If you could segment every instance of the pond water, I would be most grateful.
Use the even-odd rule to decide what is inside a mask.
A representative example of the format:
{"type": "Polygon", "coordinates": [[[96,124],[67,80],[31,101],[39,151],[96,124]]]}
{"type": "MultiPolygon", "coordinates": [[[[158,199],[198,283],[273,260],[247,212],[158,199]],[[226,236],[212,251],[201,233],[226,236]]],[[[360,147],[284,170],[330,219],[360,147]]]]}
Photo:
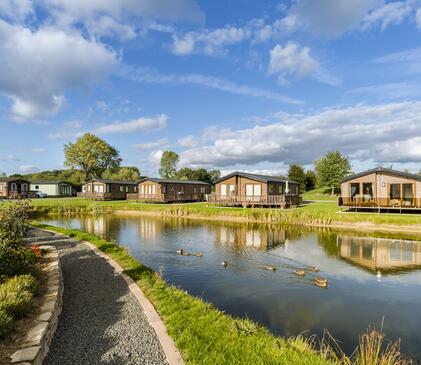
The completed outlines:
{"type": "Polygon", "coordinates": [[[369,237],[355,233],[341,233],[328,230],[314,230],[296,227],[226,223],[140,216],[108,215],[100,217],[44,218],[39,220],[50,224],[79,229],[115,240],[143,263],[162,273],[166,281],[178,286],[235,316],[248,317],[259,322],[276,334],[284,336],[294,336],[302,333],[322,335],[326,328],[341,344],[347,353],[355,349],[357,336],[371,325],[379,328],[383,320],[383,328],[390,340],[402,339],[402,351],[421,360],[421,242],[369,237]],[[307,271],[304,277],[297,276],[294,271],[310,266],[320,267],[319,275],[328,279],[328,288],[320,288],[313,285],[314,273],[307,271]],[[177,249],[203,253],[203,257],[177,255],[177,249]],[[273,272],[261,268],[269,264],[278,268],[273,272]],[[226,267],[221,265],[222,260],[228,262],[226,267]]]}

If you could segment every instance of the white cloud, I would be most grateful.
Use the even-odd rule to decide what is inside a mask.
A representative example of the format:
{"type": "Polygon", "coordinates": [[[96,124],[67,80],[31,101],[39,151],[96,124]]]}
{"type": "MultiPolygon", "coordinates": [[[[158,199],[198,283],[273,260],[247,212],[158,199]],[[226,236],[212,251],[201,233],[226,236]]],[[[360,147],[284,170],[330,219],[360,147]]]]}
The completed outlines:
{"type": "Polygon", "coordinates": [[[284,83],[287,76],[291,75],[298,78],[302,78],[315,72],[319,67],[319,63],[310,54],[310,49],[307,47],[302,47],[298,44],[294,42],[288,42],[285,47],[278,44],[272,49],[270,51],[270,58],[268,72],[271,74],[277,74],[280,82],[284,83]]]}
{"type": "Polygon", "coordinates": [[[154,150],[156,151],[152,151],[149,155],[148,161],[155,167],[159,166],[163,152],[163,150],[154,150]]]}
{"type": "Polygon", "coordinates": [[[68,121],[64,123],[63,124],[58,131],[50,133],[48,136],[49,139],[54,140],[65,140],[74,139],[82,136],[84,134],[83,133],[80,129],[82,128],[82,124],[80,121],[76,120],[71,120],[73,121],[68,121]]]}
{"type": "Polygon", "coordinates": [[[13,154],[9,154],[8,156],[0,158],[1,161],[20,161],[20,159],[14,155],[13,154]]]}
{"type": "Polygon", "coordinates": [[[138,131],[142,131],[157,130],[165,128],[167,123],[168,118],[166,114],[161,114],[154,117],[148,118],[140,118],[124,122],[117,122],[101,126],[96,129],[96,132],[100,134],[127,133],[138,131]]]}
{"type": "Polygon", "coordinates": [[[97,101],[96,106],[97,108],[103,112],[105,112],[109,110],[107,103],[103,101],[97,101]]]}
{"type": "Polygon", "coordinates": [[[33,173],[39,171],[39,170],[36,166],[32,165],[23,165],[19,166],[19,172],[23,173],[24,174],[33,173]]]}
{"type": "Polygon", "coordinates": [[[412,99],[416,97],[421,97],[421,88],[419,84],[415,82],[396,82],[392,83],[387,83],[364,86],[348,90],[345,92],[345,96],[358,97],[364,100],[368,97],[381,101],[387,100],[412,99]]]}
{"type": "Polygon", "coordinates": [[[421,8],[417,9],[415,16],[415,20],[417,27],[417,28],[421,28],[421,8]]]}
{"type": "Polygon", "coordinates": [[[0,0],[0,14],[9,19],[20,22],[24,20],[29,16],[32,16],[34,13],[33,4],[31,0],[0,0]]]}
{"type": "Polygon", "coordinates": [[[341,35],[346,32],[359,29],[366,30],[378,24],[382,30],[392,24],[397,24],[401,22],[413,12],[413,7],[416,2],[411,0],[403,1],[396,1],[388,2],[380,0],[298,0],[291,8],[284,20],[285,23],[290,23],[292,29],[298,30],[305,29],[309,32],[331,37],[336,37],[341,35]]]}
{"type": "Polygon", "coordinates": [[[0,20],[0,94],[9,98],[12,102],[11,111],[17,118],[34,118],[44,114],[57,112],[65,103],[64,93],[71,89],[87,88],[103,79],[109,70],[117,61],[116,54],[100,43],[86,40],[76,32],[68,33],[52,28],[44,28],[34,31],[22,26],[12,25],[0,20]]]}
{"type": "Polygon", "coordinates": [[[28,148],[22,149],[26,152],[35,153],[39,154],[37,153],[45,153],[49,151],[45,148],[37,147],[33,147],[35,148],[28,148]]]}
{"type": "Polygon", "coordinates": [[[199,142],[193,135],[189,135],[187,136],[182,138],[178,140],[178,143],[181,147],[190,148],[197,146],[199,142]]]}
{"type": "Polygon", "coordinates": [[[222,78],[199,74],[162,74],[152,69],[138,68],[136,69],[128,67],[123,71],[122,76],[137,82],[159,84],[187,84],[201,86],[212,89],[239,95],[251,97],[258,97],[290,104],[304,104],[302,100],[292,98],[270,90],[258,88],[246,85],[238,84],[229,80],[222,78]]]}
{"type": "Polygon", "coordinates": [[[377,163],[394,163],[421,162],[421,151],[417,144],[421,139],[421,102],[407,102],[373,105],[358,105],[350,107],[338,107],[308,115],[282,115],[281,122],[272,117],[267,118],[268,124],[247,129],[233,130],[222,130],[218,133],[213,134],[213,140],[206,145],[188,149],[181,153],[182,165],[224,167],[240,164],[251,166],[257,163],[277,163],[288,164],[294,162],[306,165],[311,163],[329,150],[338,149],[347,154],[353,159],[371,160],[377,163]]]}
{"type": "Polygon", "coordinates": [[[184,55],[191,54],[194,50],[195,42],[196,42],[194,38],[190,32],[182,37],[178,37],[177,35],[173,35],[173,46],[172,50],[174,54],[179,55],[184,55]]]}
{"type": "Polygon", "coordinates": [[[386,3],[382,6],[378,8],[373,10],[364,16],[362,20],[362,28],[367,29],[376,25],[379,24],[382,30],[386,29],[389,25],[394,24],[398,24],[402,22],[402,20],[410,14],[412,10],[410,5],[406,2],[402,1],[386,3]]]}
{"type": "Polygon", "coordinates": [[[142,26],[145,21],[160,20],[174,22],[189,22],[202,24],[204,21],[204,15],[200,8],[195,0],[102,0],[98,1],[72,0],[40,0],[39,5],[49,12],[56,25],[62,27],[70,27],[76,25],[82,25],[90,34],[101,37],[104,36],[116,36],[123,40],[129,40],[136,36],[136,26],[142,26]]]}
{"type": "Polygon", "coordinates": [[[155,148],[159,148],[159,147],[163,148],[168,145],[169,142],[167,138],[163,138],[161,139],[156,141],[150,142],[141,143],[133,145],[134,148],[141,150],[143,150],[155,148]]]}

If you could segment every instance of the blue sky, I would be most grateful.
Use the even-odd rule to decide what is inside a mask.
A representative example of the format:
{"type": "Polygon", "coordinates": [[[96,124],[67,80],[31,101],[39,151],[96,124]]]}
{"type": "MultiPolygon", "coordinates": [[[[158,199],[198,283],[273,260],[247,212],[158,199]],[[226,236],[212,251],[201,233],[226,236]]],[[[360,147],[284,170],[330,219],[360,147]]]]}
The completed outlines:
{"type": "Polygon", "coordinates": [[[288,164],[294,162],[310,167],[313,161],[330,150],[338,149],[349,156],[355,171],[379,165],[393,166],[415,172],[421,170],[421,2],[417,0],[395,1],[369,0],[298,0],[294,1],[204,0],[2,0],[0,6],[0,170],[9,173],[38,171],[63,167],[63,144],[72,141],[85,132],[95,133],[119,149],[125,164],[138,166],[143,174],[155,175],[161,152],[166,149],[176,150],[181,156],[180,166],[217,168],[225,172],[240,170],[278,174],[286,172],[288,164]]]}

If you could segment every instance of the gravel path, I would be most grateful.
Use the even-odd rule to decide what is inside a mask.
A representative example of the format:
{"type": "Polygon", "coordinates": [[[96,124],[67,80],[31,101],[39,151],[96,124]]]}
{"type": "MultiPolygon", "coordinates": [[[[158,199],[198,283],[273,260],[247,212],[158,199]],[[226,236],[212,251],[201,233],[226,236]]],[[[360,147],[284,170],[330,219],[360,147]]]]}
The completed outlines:
{"type": "Polygon", "coordinates": [[[64,283],[64,303],[57,330],[54,336],[50,350],[44,364],[50,365],[141,364],[149,364],[154,365],[167,364],[163,350],[155,333],[149,324],[141,306],[130,292],[124,280],[120,277],[115,275],[113,268],[103,259],[98,256],[84,244],[70,239],[64,240],[55,235],[36,229],[31,229],[28,236],[35,242],[46,241],[60,249],[64,283]]]}

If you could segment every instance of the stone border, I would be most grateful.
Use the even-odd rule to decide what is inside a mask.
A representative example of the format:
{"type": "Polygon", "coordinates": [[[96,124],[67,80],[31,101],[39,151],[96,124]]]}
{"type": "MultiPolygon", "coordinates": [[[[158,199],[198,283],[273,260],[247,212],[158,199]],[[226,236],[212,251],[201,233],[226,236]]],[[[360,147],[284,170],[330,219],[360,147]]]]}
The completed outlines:
{"type": "MultiPolygon", "coordinates": [[[[115,261],[112,258],[101,251],[94,245],[87,241],[78,241],[85,244],[99,256],[107,261],[114,269],[117,275],[121,276],[127,284],[129,289],[141,306],[147,318],[149,323],[154,330],[157,336],[166,357],[166,359],[169,365],[185,365],[184,361],[172,338],[168,334],[165,325],[151,302],[146,297],[140,288],[135,282],[135,281],[125,274],[123,268],[115,261]]],[[[70,238],[63,234],[47,229],[42,229],[43,231],[53,233],[59,236],[70,238]]],[[[26,364],[22,363],[21,365],[29,365],[32,363],[26,364]]],[[[37,363],[33,363],[33,365],[42,365],[37,363]]]]}
{"type": "MultiPolygon", "coordinates": [[[[45,258],[49,259],[49,262],[45,268],[43,268],[43,272],[47,277],[47,292],[44,294],[43,303],[41,307],[41,314],[33,321],[32,326],[27,332],[21,345],[19,350],[12,354],[10,357],[12,364],[23,365],[42,365],[43,361],[48,353],[51,342],[57,326],[60,313],[61,313],[63,301],[63,284],[62,273],[58,250],[53,246],[41,245],[40,248],[47,251],[45,258]]],[[[37,239],[34,236],[34,241],[37,239]]]]}
{"type": "Polygon", "coordinates": [[[118,263],[98,249],[95,245],[87,241],[81,241],[91,249],[99,256],[104,259],[114,268],[115,272],[123,278],[127,284],[129,289],[142,307],[150,325],[154,330],[162,347],[169,365],[184,365],[184,361],[172,338],[168,334],[165,325],[151,302],[146,297],[140,288],[132,278],[125,274],[123,268],[118,263]]]}

